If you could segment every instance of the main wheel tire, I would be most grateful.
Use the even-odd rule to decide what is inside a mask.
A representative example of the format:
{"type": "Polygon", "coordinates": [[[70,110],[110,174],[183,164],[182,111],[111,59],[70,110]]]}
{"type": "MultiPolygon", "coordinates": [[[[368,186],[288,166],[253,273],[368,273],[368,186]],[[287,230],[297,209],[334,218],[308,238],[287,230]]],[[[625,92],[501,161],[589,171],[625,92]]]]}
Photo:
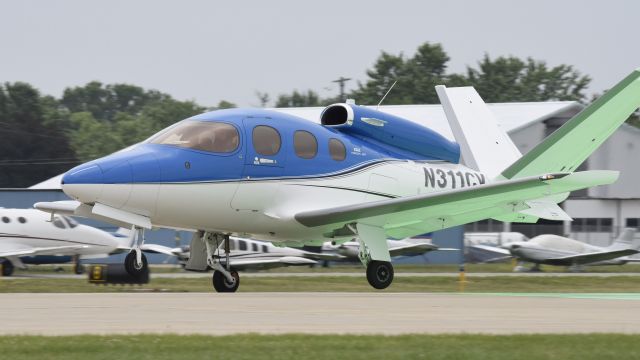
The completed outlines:
{"type": "Polygon", "coordinates": [[[240,278],[238,272],[234,270],[229,271],[234,279],[234,283],[229,283],[223,273],[219,271],[214,271],[212,280],[214,289],[218,292],[222,293],[223,292],[236,292],[239,286],[240,282],[240,278]]]}
{"type": "Polygon", "coordinates": [[[381,261],[377,261],[373,260],[368,264],[367,269],[367,279],[370,285],[376,289],[384,289],[388,287],[392,282],[394,277],[394,272],[392,264],[389,262],[381,261]]]}
{"type": "Polygon", "coordinates": [[[126,256],[124,264],[126,271],[133,277],[137,279],[143,277],[146,272],[148,272],[148,263],[145,255],[141,253],[142,266],[138,266],[136,259],[136,251],[132,251],[126,256]]]}
{"type": "Polygon", "coordinates": [[[6,260],[1,261],[2,267],[2,276],[8,276],[6,277],[13,275],[14,271],[14,267],[12,263],[8,260],[4,259],[6,260]]]}

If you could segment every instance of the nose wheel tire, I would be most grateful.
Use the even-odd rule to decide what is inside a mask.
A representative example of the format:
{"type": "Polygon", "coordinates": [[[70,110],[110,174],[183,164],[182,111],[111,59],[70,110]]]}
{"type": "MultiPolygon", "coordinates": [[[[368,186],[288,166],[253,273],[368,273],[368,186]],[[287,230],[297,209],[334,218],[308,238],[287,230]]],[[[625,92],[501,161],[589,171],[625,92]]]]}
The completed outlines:
{"type": "Polygon", "coordinates": [[[141,278],[148,270],[148,263],[145,255],[141,253],[142,264],[137,264],[136,257],[136,251],[132,251],[126,256],[124,264],[126,270],[133,278],[141,278]]]}
{"type": "Polygon", "coordinates": [[[370,285],[376,289],[384,289],[388,287],[392,282],[394,277],[394,272],[392,264],[390,262],[380,261],[376,261],[374,260],[369,263],[367,267],[367,279],[370,285]]]}
{"type": "Polygon", "coordinates": [[[222,272],[218,271],[214,271],[213,276],[213,286],[216,291],[220,293],[225,292],[236,292],[239,286],[240,280],[239,274],[235,270],[231,270],[230,273],[234,280],[234,281],[230,283],[222,272]]]}

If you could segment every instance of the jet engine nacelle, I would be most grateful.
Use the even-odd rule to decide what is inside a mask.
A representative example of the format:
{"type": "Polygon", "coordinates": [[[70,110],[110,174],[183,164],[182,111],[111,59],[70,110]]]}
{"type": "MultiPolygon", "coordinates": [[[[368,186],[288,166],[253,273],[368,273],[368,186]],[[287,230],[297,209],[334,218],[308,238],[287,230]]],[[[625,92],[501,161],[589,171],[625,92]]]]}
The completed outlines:
{"type": "Polygon", "coordinates": [[[425,127],[408,120],[363,106],[341,103],[331,105],[324,109],[321,115],[321,123],[325,126],[355,137],[384,149],[390,152],[416,159],[426,158],[443,160],[455,163],[459,162],[460,152],[458,144],[450,141],[438,133],[425,127]]]}

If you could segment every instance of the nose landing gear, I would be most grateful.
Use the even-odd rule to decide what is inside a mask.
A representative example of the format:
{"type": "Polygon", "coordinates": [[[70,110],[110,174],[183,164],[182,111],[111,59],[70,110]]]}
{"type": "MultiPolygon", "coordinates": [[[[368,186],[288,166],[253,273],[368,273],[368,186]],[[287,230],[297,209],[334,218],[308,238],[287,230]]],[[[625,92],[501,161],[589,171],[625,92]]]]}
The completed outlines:
{"type": "Polygon", "coordinates": [[[232,270],[229,272],[234,281],[229,282],[223,273],[219,271],[214,271],[212,281],[214,289],[218,292],[236,292],[239,286],[240,282],[240,278],[238,272],[234,270],[232,270]]]}
{"type": "Polygon", "coordinates": [[[134,278],[139,279],[145,276],[148,272],[148,263],[146,257],[141,251],[140,247],[144,242],[144,229],[133,226],[131,231],[130,240],[131,238],[132,249],[125,258],[124,265],[127,272],[134,278]]]}
{"type": "Polygon", "coordinates": [[[187,265],[187,269],[200,270],[204,270],[208,267],[214,270],[212,281],[213,286],[216,292],[236,292],[240,283],[240,278],[238,272],[231,268],[230,259],[230,250],[229,235],[219,233],[203,232],[201,236],[199,235],[192,240],[191,253],[191,257],[187,265]],[[221,257],[219,253],[220,250],[221,244],[224,251],[224,265],[220,262],[221,257]]]}

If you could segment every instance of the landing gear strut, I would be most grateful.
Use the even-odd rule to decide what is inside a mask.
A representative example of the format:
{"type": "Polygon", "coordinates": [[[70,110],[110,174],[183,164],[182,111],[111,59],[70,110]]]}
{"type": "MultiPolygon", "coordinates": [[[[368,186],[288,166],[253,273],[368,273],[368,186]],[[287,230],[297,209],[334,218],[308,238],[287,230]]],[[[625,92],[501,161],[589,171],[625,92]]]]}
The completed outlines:
{"type": "Polygon", "coordinates": [[[142,278],[148,271],[148,263],[146,257],[141,251],[140,247],[144,242],[144,229],[134,226],[131,228],[131,237],[132,251],[125,257],[124,265],[127,272],[133,277],[137,279],[142,278]]]}
{"type": "Polygon", "coordinates": [[[78,255],[77,254],[74,258],[74,264],[73,269],[74,273],[79,275],[83,273],[84,270],[83,267],[80,262],[80,256],[78,255]]]}
{"type": "Polygon", "coordinates": [[[240,283],[240,278],[238,272],[232,269],[230,265],[230,251],[229,236],[225,234],[213,233],[205,232],[202,238],[205,244],[206,250],[207,262],[208,266],[214,270],[212,282],[214,289],[218,292],[236,292],[240,283]],[[225,253],[225,262],[224,267],[221,263],[219,253],[221,242],[225,253]]]}
{"type": "Polygon", "coordinates": [[[394,276],[394,270],[390,260],[390,256],[387,243],[386,236],[382,228],[361,224],[357,224],[355,229],[358,233],[359,251],[358,257],[362,263],[366,268],[367,279],[370,285],[376,289],[384,289],[392,284],[394,276]]]}

